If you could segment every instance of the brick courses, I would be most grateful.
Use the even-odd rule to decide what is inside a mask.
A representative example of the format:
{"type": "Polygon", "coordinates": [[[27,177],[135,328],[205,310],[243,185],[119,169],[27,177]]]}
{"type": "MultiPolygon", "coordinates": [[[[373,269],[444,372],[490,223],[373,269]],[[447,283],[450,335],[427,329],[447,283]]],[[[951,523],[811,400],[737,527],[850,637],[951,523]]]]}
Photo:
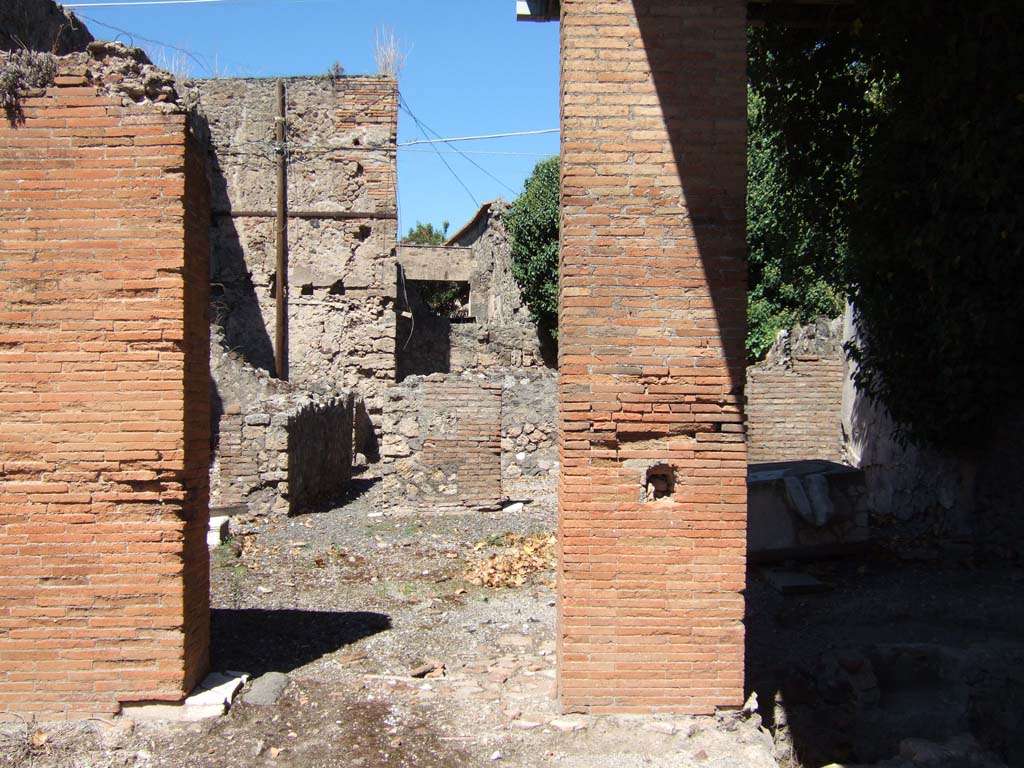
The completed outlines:
{"type": "Polygon", "coordinates": [[[129,700],[179,700],[206,671],[208,646],[208,556],[206,548],[209,437],[207,188],[203,157],[190,140],[186,116],[172,107],[124,105],[119,97],[103,96],[80,72],[63,72],[54,87],[23,101],[23,123],[0,122],[0,615],[0,709],[45,717],[110,713],[129,700]]]}
{"type": "Polygon", "coordinates": [[[827,356],[808,355],[794,358],[789,366],[760,366],[749,369],[747,388],[748,403],[746,408],[749,439],[749,460],[756,463],[811,459],[821,459],[842,462],[844,458],[841,416],[843,383],[845,378],[845,363],[841,350],[827,356]]]}
{"type": "Polygon", "coordinates": [[[745,3],[562,0],[562,220],[559,354],[560,444],[559,695],[564,708],[604,712],[704,712],[742,702],[746,458],[742,422],[745,314],[744,216],[745,170],[745,3]],[[661,465],[674,473],[674,489],[669,497],[644,501],[647,471],[661,465]]]}
{"type": "Polygon", "coordinates": [[[437,507],[492,509],[499,507],[502,499],[501,464],[502,388],[500,381],[479,380],[471,374],[433,374],[425,377],[414,376],[386,389],[385,423],[381,471],[385,490],[390,499],[407,503],[419,512],[428,512],[437,507]]]}

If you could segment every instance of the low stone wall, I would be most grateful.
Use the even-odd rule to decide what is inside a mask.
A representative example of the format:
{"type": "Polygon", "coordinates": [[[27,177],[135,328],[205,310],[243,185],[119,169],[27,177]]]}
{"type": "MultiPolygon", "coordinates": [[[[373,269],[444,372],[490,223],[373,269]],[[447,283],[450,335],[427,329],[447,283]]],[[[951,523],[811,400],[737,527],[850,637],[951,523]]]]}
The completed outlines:
{"type": "Polygon", "coordinates": [[[842,462],[843,452],[840,420],[845,364],[842,348],[842,318],[830,321],[823,319],[814,324],[794,329],[781,335],[764,361],[747,369],[746,410],[749,461],[753,463],[816,459],[842,462]]]}
{"type": "Polygon", "coordinates": [[[290,514],[325,502],[342,494],[351,479],[353,432],[354,396],[347,392],[314,393],[298,390],[245,363],[238,354],[224,349],[216,340],[211,347],[211,366],[213,373],[214,460],[211,469],[211,507],[223,507],[245,504],[250,514],[257,516],[273,513],[290,514]]]}
{"type": "Polygon", "coordinates": [[[504,478],[541,475],[558,472],[557,429],[557,372],[551,369],[534,367],[529,369],[515,370],[496,376],[502,387],[502,423],[501,454],[502,474],[504,478]]]}
{"type": "Polygon", "coordinates": [[[501,504],[501,385],[478,375],[433,374],[425,377],[413,376],[386,390],[381,468],[385,492],[392,502],[419,512],[428,512],[436,508],[496,509],[501,504]]]}

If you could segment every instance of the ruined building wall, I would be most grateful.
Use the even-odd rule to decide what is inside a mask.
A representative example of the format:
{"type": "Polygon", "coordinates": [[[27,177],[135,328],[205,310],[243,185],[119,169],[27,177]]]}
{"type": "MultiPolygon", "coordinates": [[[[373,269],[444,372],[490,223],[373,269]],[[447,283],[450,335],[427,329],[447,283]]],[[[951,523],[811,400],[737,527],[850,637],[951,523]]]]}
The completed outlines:
{"type": "Polygon", "coordinates": [[[87,44],[94,39],[84,24],[70,11],[64,9],[51,0],[4,0],[0,5],[0,51],[16,51],[24,48],[61,55],[84,50],[87,44]]]}
{"type": "Polygon", "coordinates": [[[214,460],[210,470],[212,507],[228,507],[245,504],[250,515],[259,516],[272,512],[292,513],[338,497],[351,479],[354,396],[341,390],[328,393],[308,392],[272,378],[264,370],[251,368],[239,355],[224,348],[220,330],[215,328],[211,356],[214,390],[214,460]]]}
{"type": "MultiPolygon", "coordinates": [[[[286,79],[288,164],[289,250],[288,303],[290,382],[307,389],[356,389],[364,399],[371,419],[379,432],[384,384],[394,380],[396,241],[395,147],[397,124],[397,93],[395,81],[381,76],[286,79]]],[[[276,79],[219,79],[199,82],[199,108],[208,121],[211,137],[210,163],[213,192],[212,275],[214,321],[223,328],[225,343],[254,367],[273,372],[276,177],[275,160],[276,79]]]]}
{"type": "Polygon", "coordinates": [[[412,377],[388,388],[381,469],[385,493],[397,503],[399,499],[412,510],[425,513],[437,508],[494,509],[501,503],[501,385],[472,374],[435,374],[425,377],[412,377]]]}
{"type": "Polygon", "coordinates": [[[743,703],[746,459],[742,420],[746,294],[744,257],[746,4],[740,0],[691,0],[685,3],[562,1],[562,143],[559,362],[560,418],[558,684],[562,706],[597,711],[708,711],[743,703]]]}
{"type": "Polygon", "coordinates": [[[843,458],[840,417],[845,366],[845,356],[842,349],[842,319],[824,320],[780,334],[765,360],[747,369],[746,403],[748,460],[753,463],[813,459],[841,462],[843,458]]]}
{"type": "Polygon", "coordinates": [[[89,76],[99,65],[83,56],[65,60],[55,86],[23,100],[23,123],[0,122],[0,536],[0,709],[43,716],[113,713],[124,700],[178,700],[206,673],[208,641],[207,467],[209,447],[206,198],[204,159],[188,136],[187,116],[174,106],[136,105],[101,91],[89,76]]]}
{"type": "Polygon", "coordinates": [[[502,384],[502,474],[504,478],[545,475],[558,472],[557,429],[557,372],[542,366],[495,373],[491,376],[502,384]]]}
{"type": "Polygon", "coordinates": [[[479,322],[496,326],[525,325],[533,326],[528,311],[522,299],[521,292],[512,274],[511,244],[504,223],[504,217],[509,207],[507,202],[496,200],[482,206],[473,219],[449,240],[448,244],[470,248],[475,262],[471,283],[479,288],[476,295],[470,295],[473,314],[479,322]]]}
{"type": "MultiPolygon", "coordinates": [[[[503,219],[509,205],[499,199],[482,206],[472,220],[450,239],[446,245],[469,249],[473,265],[469,277],[471,322],[454,321],[433,314],[420,298],[414,283],[400,283],[399,302],[401,308],[410,312],[412,317],[398,316],[397,340],[398,381],[410,375],[453,372],[500,367],[513,368],[531,368],[555,363],[545,358],[548,353],[522,299],[521,291],[512,274],[511,248],[503,219]]],[[[444,262],[444,249],[435,249],[437,261],[444,262]]],[[[438,263],[439,273],[443,273],[445,264],[438,263]]]]}

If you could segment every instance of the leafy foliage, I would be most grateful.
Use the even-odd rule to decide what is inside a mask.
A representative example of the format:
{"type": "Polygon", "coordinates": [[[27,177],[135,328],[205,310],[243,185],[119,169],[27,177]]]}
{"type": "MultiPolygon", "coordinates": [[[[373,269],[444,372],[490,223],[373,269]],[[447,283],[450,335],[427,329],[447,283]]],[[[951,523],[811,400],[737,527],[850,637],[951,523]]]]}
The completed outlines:
{"type": "Polygon", "coordinates": [[[878,94],[886,84],[869,70],[849,32],[841,30],[824,35],[809,30],[771,27],[752,31],[748,41],[748,144],[747,245],[749,278],[747,355],[752,361],[761,358],[771,346],[778,330],[822,316],[836,317],[844,305],[844,266],[848,257],[847,211],[856,193],[856,177],[863,150],[863,138],[869,134],[880,109],[878,94]]]}
{"type": "Polygon", "coordinates": [[[1018,4],[1010,0],[981,0],[970,5],[909,0],[894,4],[877,0],[863,4],[861,16],[851,29],[826,34],[772,29],[752,33],[750,49],[748,244],[751,278],[749,355],[761,355],[777,328],[838,305],[843,286],[857,308],[862,341],[848,350],[858,363],[857,386],[887,407],[905,438],[956,447],[983,440],[1000,414],[1000,405],[1015,397],[1021,367],[1015,358],[1024,341],[1024,284],[1016,273],[1021,262],[1024,161],[1024,96],[1020,83],[1024,54],[1018,43],[1024,31],[1018,4]]]}
{"type": "Polygon", "coordinates": [[[879,4],[874,17],[865,18],[865,36],[877,44],[873,53],[875,68],[899,74],[885,98],[885,109],[864,150],[861,174],[851,215],[849,277],[865,341],[851,352],[860,365],[856,384],[885,405],[906,430],[903,436],[955,447],[984,438],[1009,402],[1019,401],[1020,351],[1024,342],[1024,285],[1019,272],[1024,236],[1024,93],[1020,78],[1024,68],[1024,21],[1014,0],[979,0],[971,4],[915,2],[879,4]]]}
{"type": "Polygon", "coordinates": [[[402,244],[419,245],[441,245],[447,240],[447,231],[449,227],[449,222],[445,221],[440,229],[435,228],[432,223],[423,224],[422,222],[417,221],[416,225],[410,228],[407,234],[402,240],[402,244]]]}
{"type": "Polygon", "coordinates": [[[558,255],[560,188],[560,163],[558,157],[552,157],[538,163],[525,183],[524,191],[510,206],[505,216],[505,225],[510,238],[513,275],[522,290],[523,298],[537,326],[557,338],[558,294],[558,255]]]}
{"type": "Polygon", "coordinates": [[[8,52],[0,61],[0,105],[6,113],[9,119],[16,119],[19,112],[20,94],[27,89],[46,87],[53,83],[57,70],[56,58],[51,54],[26,50],[8,52]]]}
{"type": "MultiPolygon", "coordinates": [[[[465,287],[459,284],[445,281],[425,281],[416,281],[416,287],[421,298],[433,312],[444,317],[457,317],[462,311],[462,306],[468,298],[465,287]]],[[[424,224],[418,221],[400,242],[410,245],[442,245],[446,241],[449,222],[444,220],[440,229],[436,228],[430,223],[424,224]]]]}

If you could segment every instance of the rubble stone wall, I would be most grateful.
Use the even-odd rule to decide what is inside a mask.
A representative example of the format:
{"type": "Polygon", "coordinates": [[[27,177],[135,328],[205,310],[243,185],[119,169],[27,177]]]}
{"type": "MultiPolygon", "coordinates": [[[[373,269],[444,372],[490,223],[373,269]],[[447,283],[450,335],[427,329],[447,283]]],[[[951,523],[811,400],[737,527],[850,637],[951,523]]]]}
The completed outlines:
{"type": "Polygon", "coordinates": [[[215,508],[246,504],[250,515],[259,516],[271,513],[293,513],[338,497],[351,480],[352,460],[354,397],[346,392],[319,393],[307,392],[272,378],[264,371],[252,368],[238,354],[224,349],[215,338],[211,356],[213,363],[215,413],[219,415],[211,477],[211,503],[215,508]]]}
{"type": "Polygon", "coordinates": [[[406,504],[412,509],[423,513],[439,507],[496,509],[501,503],[501,385],[471,374],[434,374],[426,377],[415,376],[386,390],[385,423],[381,470],[386,495],[397,505],[406,504]]]}
{"type": "MultiPolygon", "coordinates": [[[[421,300],[413,282],[400,285],[399,301],[402,309],[410,311],[412,318],[399,315],[397,333],[398,382],[407,376],[499,368],[527,368],[547,365],[546,350],[523,302],[520,290],[511,272],[511,247],[502,219],[509,205],[500,200],[483,205],[473,219],[449,241],[448,245],[468,249],[472,257],[469,272],[471,322],[453,322],[448,318],[435,315],[421,300]]],[[[444,248],[438,248],[436,258],[443,258],[444,248]]]]}
{"type": "Polygon", "coordinates": [[[527,369],[499,371],[492,375],[502,384],[502,406],[501,459],[503,477],[537,476],[558,472],[557,429],[557,372],[542,366],[527,369]]]}
{"type": "Polygon", "coordinates": [[[0,51],[15,51],[24,48],[61,55],[77,51],[84,51],[87,44],[92,41],[93,37],[80,19],[51,0],[4,0],[0,5],[0,51]]]}
{"type": "MultiPolygon", "coordinates": [[[[1024,430],[1024,408],[1018,403],[1003,404],[1003,419],[985,444],[962,446],[960,451],[910,443],[898,443],[894,438],[895,425],[885,408],[857,392],[852,382],[853,363],[847,363],[840,418],[844,461],[864,471],[868,506],[874,514],[875,531],[913,546],[918,542],[931,543],[953,540],[970,541],[987,555],[1020,558],[1024,552],[1024,488],[1024,454],[1019,450],[1020,436],[1024,430]]],[[[858,333],[850,306],[844,318],[844,341],[856,340],[858,333]]]]}
{"type": "Polygon", "coordinates": [[[560,419],[558,685],[561,706],[598,712],[706,712],[743,703],[746,457],[742,422],[746,288],[744,251],[746,4],[740,0],[692,0],[682,3],[561,1],[562,127],[559,358],[560,419]]]}
{"type": "Polygon", "coordinates": [[[843,459],[840,415],[845,368],[845,356],[842,349],[842,322],[841,318],[830,321],[821,320],[814,324],[782,333],[764,361],[747,369],[746,404],[748,458],[751,463],[814,459],[821,459],[839,462],[843,459]]]}
{"type": "Polygon", "coordinates": [[[0,121],[0,504],[0,709],[43,718],[114,713],[122,701],[178,700],[206,673],[209,634],[207,530],[209,425],[207,188],[203,157],[189,137],[188,117],[174,105],[133,104],[100,90],[83,58],[65,61],[53,87],[22,100],[22,122],[0,121]]]}
{"type": "MultiPolygon", "coordinates": [[[[289,250],[288,303],[290,382],[302,387],[326,391],[333,388],[358,390],[379,435],[384,386],[395,378],[396,172],[397,91],[395,81],[384,77],[286,78],[288,165],[289,250]]],[[[219,79],[199,82],[199,108],[208,122],[211,138],[210,163],[213,192],[212,273],[214,320],[223,328],[226,344],[254,367],[274,372],[274,354],[276,247],[275,243],[276,165],[275,137],[276,79],[219,79]]]]}

